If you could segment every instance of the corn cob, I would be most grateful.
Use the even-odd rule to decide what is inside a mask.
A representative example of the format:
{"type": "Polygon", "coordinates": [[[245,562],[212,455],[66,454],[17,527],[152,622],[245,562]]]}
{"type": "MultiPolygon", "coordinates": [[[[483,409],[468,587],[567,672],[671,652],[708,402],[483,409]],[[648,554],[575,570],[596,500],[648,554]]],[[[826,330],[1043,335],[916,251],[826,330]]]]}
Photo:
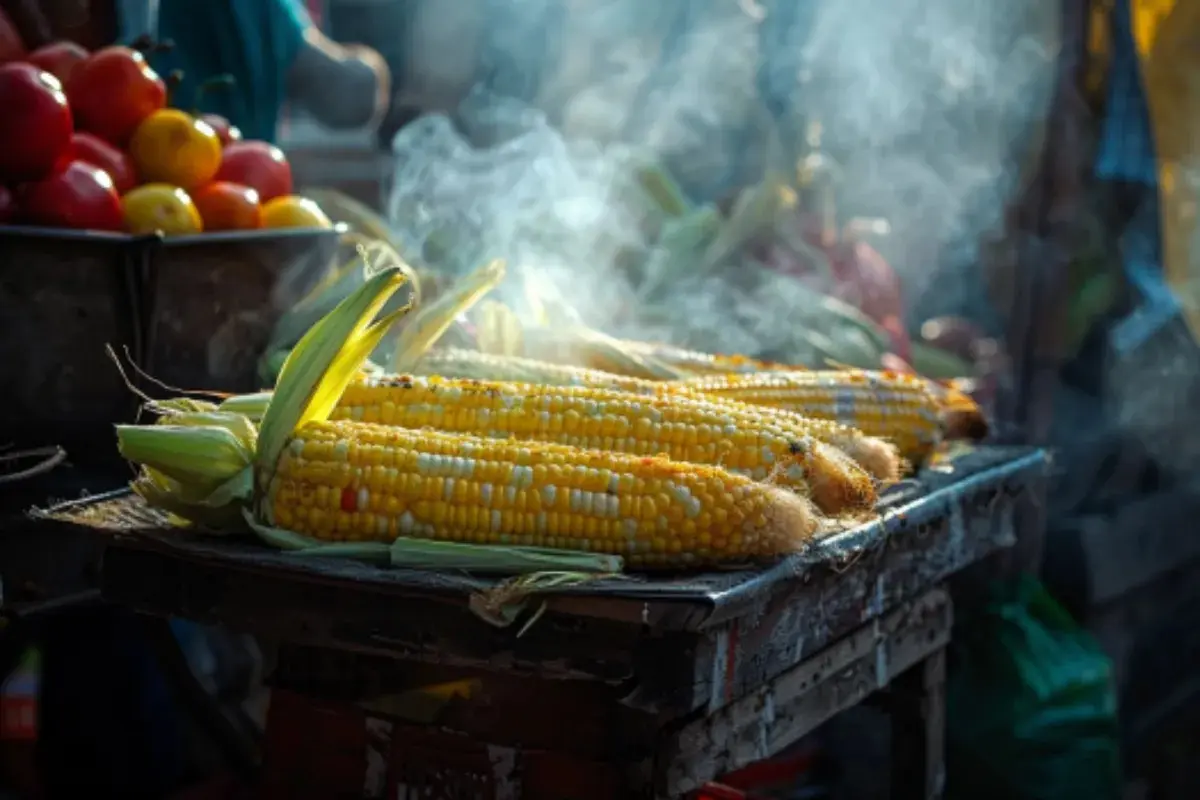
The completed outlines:
{"type": "Polygon", "coordinates": [[[679,394],[644,396],[604,389],[448,379],[439,377],[394,376],[357,382],[348,387],[331,415],[333,419],[349,419],[415,429],[429,428],[488,436],[552,442],[584,448],[649,456],[662,454],[676,461],[721,466],[760,480],[770,478],[811,497],[821,510],[832,515],[873,509],[876,498],[873,481],[848,455],[807,435],[800,426],[788,424],[781,415],[765,415],[749,407],[679,394]]]}
{"type": "MultiPolygon", "coordinates": [[[[906,467],[897,446],[891,442],[875,436],[869,436],[857,429],[845,424],[831,420],[810,417],[789,409],[743,403],[723,398],[716,398],[776,419],[780,424],[797,428],[818,441],[831,446],[844,453],[875,479],[885,485],[899,481],[906,467]]],[[[670,390],[660,389],[661,394],[670,390]]]]}
{"type": "Polygon", "coordinates": [[[638,378],[628,377],[598,370],[519,357],[492,355],[476,351],[451,348],[431,351],[418,363],[415,373],[425,375],[438,375],[442,377],[523,382],[567,386],[587,386],[625,391],[641,394],[654,394],[661,382],[638,378]]]}
{"type": "MultiPolygon", "coordinates": [[[[493,356],[469,350],[448,349],[430,352],[418,366],[418,374],[458,378],[525,382],[565,386],[580,386],[624,391],[642,395],[665,394],[686,394],[690,391],[676,383],[628,377],[591,369],[515,357],[493,356]]],[[[806,433],[845,452],[871,475],[884,483],[894,482],[899,479],[902,468],[894,447],[851,428],[828,420],[808,419],[789,411],[762,406],[748,406],[746,410],[757,409],[758,413],[782,414],[782,422],[803,427],[806,433]]]]}
{"type": "Polygon", "coordinates": [[[651,358],[697,376],[714,374],[753,373],[767,371],[777,371],[802,368],[761,361],[742,355],[723,355],[700,352],[665,344],[622,340],[621,345],[631,353],[642,357],[651,358]]]}
{"type": "Polygon", "coordinates": [[[890,372],[841,370],[772,372],[747,375],[708,376],[676,383],[687,391],[699,391],[705,395],[791,411],[809,417],[833,421],[856,428],[866,434],[893,442],[904,457],[917,462],[925,458],[945,435],[962,431],[977,439],[987,430],[977,406],[965,395],[935,386],[920,377],[890,372]],[[966,423],[953,423],[947,412],[966,423]]]}
{"type": "Polygon", "coordinates": [[[817,518],[805,498],[718,468],[541,443],[527,443],[343,421],[309,423],[291,436],[268,484],[266,507],[271,525],[324,540],[391,541],[400,536],[460,542],[536,546],[625,555],[633,565],[645,567],[700,566],[776,556],[795,551],[817,531],[817,518]]]}
{"type": "MultiPolygon", "coordinates": [[[[490,356],[472,351],[457,351],[469,357],[459,360],[455,354],[446,357],[446,369],[441,369],[441,358],[428,362],[429,372],[441,377],[472,378],[490,376],[521,382],[529,381],[549,385],[577,386],[622,391],[632,394],[671,397],[686,396],[731,407],[743,414],[772,417],[776,424],[799,430],[804,434],[842,451],[874,478],[886,485],[899,480],[904,469],[903,461],[894,445],[881,439],[869,436],[849,426],[829,420],[808,418],[788,409],[748,404],[729,399],[708,396],[681,384],[622,377],[582,368],[532,362],[540,372],[520,369],[520,362],[529,360],[490,356]],[[491,363],[499,364],[498,368],[484,368],[491,363]],[[550,380],[556,374],[559,380],[550,380]]],[[[233,397],[221,405],[222,410],[260,418],[270,395],[265,394],[233,397]]],[[[402,382],[402,377],[364,369],[359,372],[357,381],[402,382]]]]}

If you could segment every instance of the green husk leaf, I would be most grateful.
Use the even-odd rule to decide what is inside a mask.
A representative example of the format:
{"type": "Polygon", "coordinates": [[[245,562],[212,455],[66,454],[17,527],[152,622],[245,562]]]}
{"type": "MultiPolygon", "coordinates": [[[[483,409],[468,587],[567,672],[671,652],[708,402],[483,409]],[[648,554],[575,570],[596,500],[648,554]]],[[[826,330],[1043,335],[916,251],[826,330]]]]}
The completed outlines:
{"type": "Polygon", "coordinates": [[[221,411],[240,414],[251,420],[257,421],[262,419],[272,399],[272,392],[260,392],[251,394],[233,396],[223,401],[219,407],[221,411]]]}
{"type": "Polygon", "coordinates": [[[155,470],[185,486],[215,487],[228,481],[251,465],[255,453],[227,428],[213,425],[159,425],[117,425],[118,449],[123,458],[155,470]]]}
{"type": "Polygon", "coordinates": [[[146,403],[146,410],[164,416],[172,416],[182,414],[206,413],[219,410],[214,403],[190,397],[178,397],[164,400],[154,400],[146,403]]]}
{"type": "Polygon", "coordinates": [[[290,351],[288,347],[279,347],[271,350],[262,358],[259,365],[258,374],[263,385],[274,385],[290,351]]]}
{"type": "MultiPolygon", "coordinates": [[[[345,354],[360,348],[365,340],[378,341],[386,331],[386,325],[373,325],[372,321],[387,301],[405,282],[404,274],[395,268],[388,268],[371,277],[332,312],[321,320],[302,337],[285,362],[275,392],[261,422],[256,465],[266,473],[272,471],[287,441],[296,430],[307,422],[327,418],[337,401],[357,372],[358,362],[351,363],[345,354]]],[[[402,312],[397,312],[388,322],[394,321],[402,312]]],[[[365,359],[369,349],[360,359],[365,359]]]]}
{"type": "Polygon", "coordinates": [[[910,344],[910,361],[915,371],[924,377],[936,380],[946,380],[965,377],[975,374],[975,367],[970,362],[944,350],[916,341],[910,344]]]}
{"type": "Polygon", "coordinates": [[[391,565],[390,545],[382,542],[353,542],[351,543],[328,543],[292,551],[295,555],[308,557],[337,558],[349,559],[366,562],[380,566],[387,566],[391,565]]]}
{"type": "Polygon", "coordinates": [[[644,265],[644,275],[637,294],[645,304],[658,300],[682,279],[690,274],[720,231],[723,221],[719,211],[712,205],[698,208],[685,216],[668,220],[663,226],[655,247],[644,265]]]}
{"type": "Polygon", "coordinates": [[[416,569],[456,570],[485,574],[522,575],[544,571],[596,574],[619,573],[624,563],[619,556],[577,551],[515,546],[469,544],[400,537],[391,544],[392,566],[416,569]]]}
{"type": "Polygon", "coordinates": [[[769,177],[761,183],[748,188],[739,195],[729,217],[693,270],[693,275],[707,274],[721,265],[753,238],[773,225],[778,214],[785,204],[784,183],[776,177],[769,177]]]}
{"type": "Polygon", "coordinates": [[[655,380],[676,380],[687,377],[686,373],[652,356],[634,352],[618,339],[590,328],[579,327],[569,332],[576,337],[597,357],[604,361],[607,370],[618,374],[655,380]]]}
{"type": "MultiPolygon", "coordinates": [[[[246,512],[245,518],[248,525],[268,545],[300,555],[329,557],[334,556],[384,563],[399,568],[445,571],[455,570],[482,574],[521,575],[540,573],[547,575],[609,575],[621,572],[623,561],[619,556],[575,551],[528,547],[484,545],[399,537],[392,544],[370,543],[345,543],[331,544],[303,535],[265,525],[246,512]]],[[[551,586],[554,579],[547,577],[544,586],[551,586]]]]}
{"type": "Polygon", "coordinates": [[[238,439],[249,454],[256,450],[258,432],[252,421],[244,415],[215,410],[191,411],[164,416],[159,424],[169,424],[182,427],[219,427],[228,431],[238,439]]]}
{"type": "Polygon", "coordinates": [[[132,490],[153,507],[168,512],[176,523],[200,525],[213,534],[239,528],[239,509],[252,497],[253,477],[252,469],[248,467],[224,483],[219,484],[189,485],[183,484],[149,467],[145,467],[131,485],[132,490]]]}
{"type": "Polygon", "coordinates": [[[288,551],[300,551],[317,547],[325,543],[312,537],[264,524],[256,519],[254,515],[248,510],[243,509],[243,516],[246,523],[253,532],[265,543],[278,549],[288,551]]]}
{"type": "Polygon", "coordinates": [[[690,211],[690,204],[678,184],[662,165],[656,163],[643,166],[637,169],[636,176],[638,183],[664,214],[673,217],[681,217],[690,211]]]}
{"type": "Polygon", "coordinates": [[[407,305],[414,306],[420,303],[421,293],[418,273],[385,241],[372,240],[357,234],[346,234],[342,240],[356,244],[356,256],[331,273],[288,310],[276,325],[264,356],[260,362],[260,377],[269,385],[275,383],[290,350],[301,336],[364,283],[371,275],[388,268],[399,269],[408,280],[406,285],[409,290],[407,305]]]}
{"type": "Polygon", "coordinates": [[[416,364],[454,322],[456,318],[470,308],[500,283],[505,276],[505,263],[497,260],[486,264],[455,282],[449,290],[430,303],[423,306],[399,329],[389,367],[392,372],[401,373],[410,372],[416,364]]]}

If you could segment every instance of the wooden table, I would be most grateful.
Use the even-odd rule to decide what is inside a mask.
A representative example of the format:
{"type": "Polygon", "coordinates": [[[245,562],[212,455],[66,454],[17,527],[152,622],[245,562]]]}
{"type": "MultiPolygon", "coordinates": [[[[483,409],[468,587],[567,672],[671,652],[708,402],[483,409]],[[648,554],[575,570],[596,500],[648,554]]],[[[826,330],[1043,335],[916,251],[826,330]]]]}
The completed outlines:
{"type": "Polygon", "coordinates": [[[665,578],[595,582],[547,597],[536,620],[533,605],[506,628],[488,624],[470,610],[471,599],[495,587],[481,578],[393,569],[279,553],[252,542],[200,537],[166,529],[154,514],[126,496],[61,507],[40,518],[39,525],[87,525],[114,534],[103,561],[104,598],[156,615],[176,615],[253,632],[279,643],[261,789],[264,797],[372,797],[589,798],[685,797],[728,772],[776,754],[843,710],[878,695],[907,732],[895,736],[895,797],[941,797],[945,649],[950,640],[953,616],[948,580],[1015,543],[1025,511],[1041,506],[1047,462],[1042,451],[981,449],[888,492],[882,519],[826,540],[767,569],[665,578]]]}

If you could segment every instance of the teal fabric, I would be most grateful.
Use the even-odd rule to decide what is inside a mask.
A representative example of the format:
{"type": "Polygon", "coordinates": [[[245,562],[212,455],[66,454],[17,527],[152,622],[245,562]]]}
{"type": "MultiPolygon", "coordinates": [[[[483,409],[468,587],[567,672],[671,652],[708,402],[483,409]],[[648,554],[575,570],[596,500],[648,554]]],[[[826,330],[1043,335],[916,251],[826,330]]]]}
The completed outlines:
{"type": "Polygon", "coordinates": [[[185,109],[222,114],[241,130],[245,138],[275,141],[280,114],[286,95],[286,77],[304,41],[304,32],[311,22],[300,0],[158,0],[158,40],[173,40],[174,49],[151,56],[152,65],[164,75],[178,69],[184,78],[174,91],[172,105],[185,109]],[[236,82],[233,87],[216,87],[207,91],[197,100],[197,91],[208,79],[225,74],[232,76],[236,82]]]}

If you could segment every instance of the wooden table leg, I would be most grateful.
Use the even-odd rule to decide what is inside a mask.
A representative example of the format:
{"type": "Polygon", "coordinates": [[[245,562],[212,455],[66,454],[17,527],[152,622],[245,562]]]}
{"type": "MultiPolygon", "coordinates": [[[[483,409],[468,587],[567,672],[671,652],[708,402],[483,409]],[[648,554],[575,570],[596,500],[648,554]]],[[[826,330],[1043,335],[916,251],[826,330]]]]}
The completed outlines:
{"type": "Polygon", "coordinates": [[[945,724],[945,650],[941,649],[929,656],[921,663],[896,679],[889,690],[892,725],[892,797],[896,800],[942,800],[945,781],[944,748],[945,724]]]}

